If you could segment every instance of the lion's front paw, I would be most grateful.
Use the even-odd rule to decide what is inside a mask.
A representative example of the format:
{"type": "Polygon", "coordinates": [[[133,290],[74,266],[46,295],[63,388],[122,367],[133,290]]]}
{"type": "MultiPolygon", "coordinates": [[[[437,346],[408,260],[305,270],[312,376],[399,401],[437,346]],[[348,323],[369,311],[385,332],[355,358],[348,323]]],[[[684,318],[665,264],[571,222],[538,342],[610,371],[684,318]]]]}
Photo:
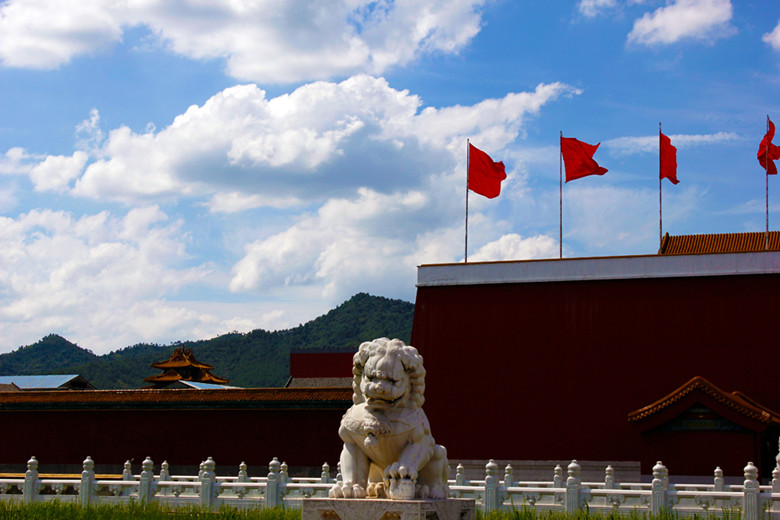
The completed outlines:
{"type": "Polygon", "coordinates": [[[384,472],[384,478],[390,480],[395,479],[397,480],[407,478],[413,481],[416,481],[418,476],[416,469],[402,465],[397,461],[386,468],[384,472]]]}
{"type": "Polygon", "coordinates": [[[337,483],[329,490],[328,495],[329,498],[343,498],[342,485],[341,483],[337,483]]]}
{"type": "MultiPolygon", "coordinates": [[[[336,496],[332,498],[366,498],[366,490],[359,484],[355,483],[345,482],[340,487],[340,496],[336,496]]],[[[339,487],[338,483],[335,487],[339,487]]],[[[335,491],[331,488],[331,492],[335,491]]]]}

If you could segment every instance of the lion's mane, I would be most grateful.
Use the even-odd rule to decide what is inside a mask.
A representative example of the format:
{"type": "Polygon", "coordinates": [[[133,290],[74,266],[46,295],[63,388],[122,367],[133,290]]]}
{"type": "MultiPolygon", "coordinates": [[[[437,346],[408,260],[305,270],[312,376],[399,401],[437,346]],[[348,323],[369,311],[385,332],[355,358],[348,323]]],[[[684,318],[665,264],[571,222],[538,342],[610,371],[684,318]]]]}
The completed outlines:
{"type": "Polygon", "coordinates": [[[369,359],[376,356],[384,356],[389,352],[393,353],[402,364],[410,379],[410,401],[414,408],[421,408],[424,402],[425,380],[425,370],[422,357],[414,347],[405,345],[400,339],[379,338],[372,341],[368,341],[361,344],[358,351],[353,358],[353,404],[359,404],[366,401],[360,387],[364,368],[369,359]]]}

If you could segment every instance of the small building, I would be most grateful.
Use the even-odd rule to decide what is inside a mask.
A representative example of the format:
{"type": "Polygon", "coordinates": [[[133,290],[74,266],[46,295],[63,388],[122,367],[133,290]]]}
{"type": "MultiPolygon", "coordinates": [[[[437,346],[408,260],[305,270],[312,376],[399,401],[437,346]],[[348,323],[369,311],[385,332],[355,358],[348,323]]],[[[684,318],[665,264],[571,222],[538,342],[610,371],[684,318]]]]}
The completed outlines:
{"type": "Polygon", "coordinates": [[[94,390],[95,388],[92,384],[83,377],[77,374],[66,374],[62,375],[22,375],[0,376],[0,385],[8,385],[12,384],[22,391],[37,391],[68,390],[94,390]]]}
{"type": "Polygon", "coordinates": [[[211,385],[226,385],[230,380],[212,374],[213,366],[197,361],[191,349],[184,347],[178,347],[168,360],[152,363],[150,367],[162,370],[161,374],[145,378],[143,382],[152,383],[146,389],[159,389],[175,387],[181,384],[188,388],[198,387],[188,383],[203,383],[211,385]]]}
{"type": "Polygon", "coordinates": [[[730,467],[739,467],[746,459],[763,462],[764,467],[771,467],[777,448],[776,440],[780,431],[780,415],[738,391],[726,392],[702,377],[697,376],[657,401],[628,414],[628,420],[640,434],[641,467],[652,467],[657,460],[653,458],[663,454],[663,463],[670,467],[686,467],[690,473],[704,475],[713,472],[712,461],[730,467]]]}

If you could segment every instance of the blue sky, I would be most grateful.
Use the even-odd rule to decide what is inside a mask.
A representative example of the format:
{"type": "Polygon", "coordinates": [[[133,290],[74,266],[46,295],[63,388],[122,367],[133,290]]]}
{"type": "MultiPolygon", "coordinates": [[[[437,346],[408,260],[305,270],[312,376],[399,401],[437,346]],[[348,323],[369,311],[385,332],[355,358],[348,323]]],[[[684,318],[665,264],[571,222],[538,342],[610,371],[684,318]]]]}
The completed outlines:
{"type": "MultiPolygon", "coordinates": [[[[312,319],[360,291],[414,301],[417,264],[463,261],[466,139],[506,165],[508,176],[497,199],[469,196],[469,261],[553,258],[558,256],[559,133],[601,146],[594,157],[609,173],[567,183],[563,197],[563,250],[566,257],[655,253],[658,246],[658,123],[678,149],[678,185],[663,185],[664,231],[677,234],[761,231],[765,225],[765,176],[755,157],[769,115],[780,122],[780,4],[775,0],[558,0],[549,2],[466,0],[139,1],[3,0],[0,9],[0,353],[56,333],[100,353],[137,343],[206,338],[234,330],[289,328],[312,319]]],[[[770,177],[770,228],[780,216],[780,186],[770,177]]]]}

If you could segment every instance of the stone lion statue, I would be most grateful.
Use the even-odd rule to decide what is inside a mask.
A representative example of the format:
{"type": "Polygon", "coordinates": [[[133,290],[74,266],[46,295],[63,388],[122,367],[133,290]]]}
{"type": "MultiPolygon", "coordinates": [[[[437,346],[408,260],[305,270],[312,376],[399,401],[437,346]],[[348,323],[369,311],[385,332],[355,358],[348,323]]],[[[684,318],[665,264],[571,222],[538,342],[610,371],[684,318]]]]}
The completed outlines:
{"type": "Polygon", "coordinates": [[[329,493],[331,498],[445,499],[448,493],[447,480],[449,472],[446,450],[443,446],[435,444],[427,417],[421,408],[424,402],[425,374],[422,357],[415,348],[397,339],[378,338],[361,344],[353,359],[353,405],[343,417],[338,431],[344,445],[340,458],[342,480],[336,483],[329,493]]]}

